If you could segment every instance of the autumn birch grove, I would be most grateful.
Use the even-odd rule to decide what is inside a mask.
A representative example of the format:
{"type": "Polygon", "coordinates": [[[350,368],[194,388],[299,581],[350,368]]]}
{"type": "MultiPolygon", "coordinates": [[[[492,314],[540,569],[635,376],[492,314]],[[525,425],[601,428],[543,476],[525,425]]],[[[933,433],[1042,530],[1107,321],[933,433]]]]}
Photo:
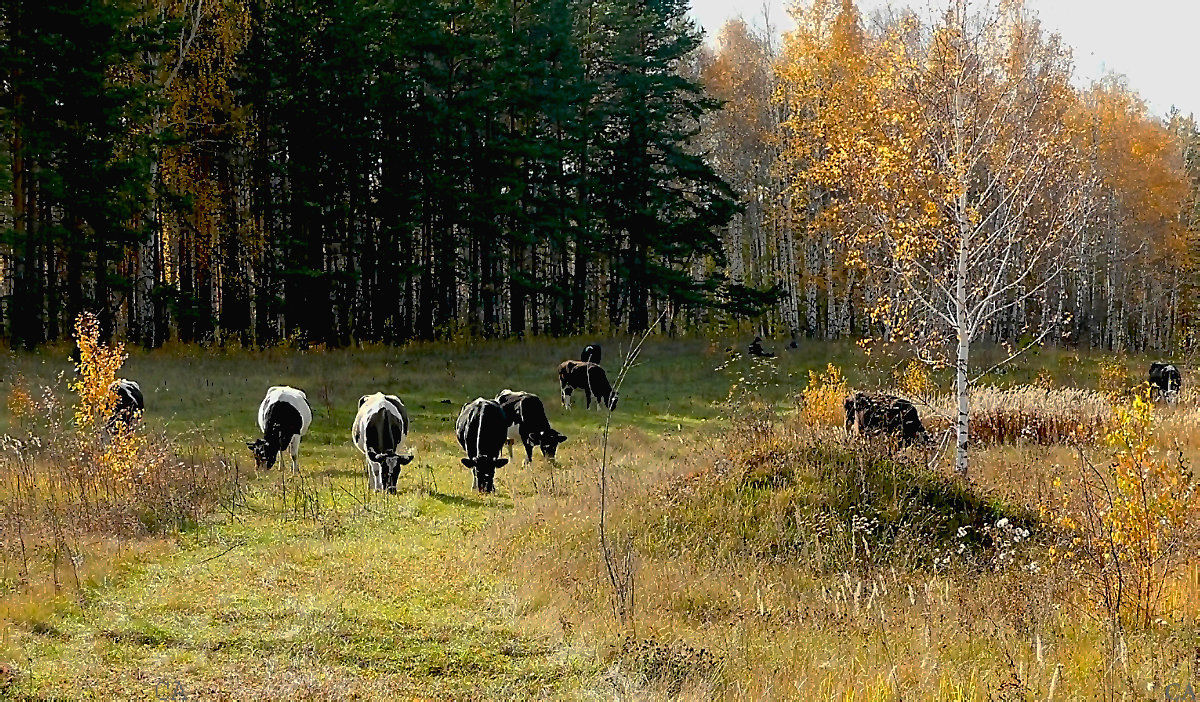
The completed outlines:
{"type": "Polygon", "coordinates": [[[949,2],[932,18],[894,9],[863,16],[851,0],[811,0],[795,5],[793,32],[732,21],[706,43],[681,0],[539,0],[505,3],[213,0],[67,2],[13,0],[0,9],[0,328],[10,344],[28,347],[65,338],[80,311],[97,311],[103,333],[153,347],[171,340],[259,345],[286,341],[328,344],[645,330],[656,318],[671,333],[736,327],[778,337],[908,342],[917,339],[931,362],[969,363],[970,343],[1040,343],[1111,349],[1173,349],[1191,343],[1196,294],[1192,237],[1200,217],[1200,133],[1191,115],[1154,116],[1118,76],[1078,86],[1069,51],[1019,2],[949,2]]]}

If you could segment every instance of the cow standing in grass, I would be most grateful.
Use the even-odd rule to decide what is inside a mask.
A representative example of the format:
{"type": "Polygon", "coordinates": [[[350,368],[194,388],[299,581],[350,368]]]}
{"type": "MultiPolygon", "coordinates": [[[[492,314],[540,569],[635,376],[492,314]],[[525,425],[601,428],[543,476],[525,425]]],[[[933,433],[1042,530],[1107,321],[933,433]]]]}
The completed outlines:
{"type": "Polygon", "coordinates": [[[844,403],[845,415],[845,429],[848,433],[865,434],[887,434],[898,435],[906,445],[926,436],[926,431],[914,406],[908,400],[885,394],[870,394],[859,392],[847,398],[844,403]]]}
{"type": "Polygon", "coordinates": [[[756,336],[748,347],[748,354],[753,357],[768,358],[772,358],[776,355],[772,352],[764,350],[761,337],[756,336]]]}
{"type": "Polygon", "coordinates": [[[527,454],[525,465],[531,464],[534,446],[540,446],[544,456],[552,461],[555,457],[556,447],[568,438],[551,427],[542,401],[534,394],[506,389],[495,398],[504,411],[506,419],[509,423],[507,441],[511,459],[515,441],[519,439],[524,446],[527,454]]]}
{"type": "Polygon", "coordinates": [[[617,393],[612,387],[603,368],[599,364],[569,360],[560,364],[558,371],[563,405],[566,409],[571,409],[571,395],[574,389],[581,389],[585,392],[586,407],[590,409],[593,396],[597,399],[597,408],[606,408],[611,411],[615,410],[618,398],[617,393]]]}
{"type": "Polygon", "coordinates": [[[112,428],[119,424],[128,427],[144,412],[144,397],[139,385],[134,381],[126,379],[118,379],[109,385],[109,391],[116,396],[108,423],[109,427],[112,428]]]}
{"type": "Polygon", "coordinates": [[[298,453],[301,437],[307,433],[312,420],[312,413],[304,392],[288,386],[274,386],[269,389],[258,410],[258,425],[263,434],[263,438],[247,444],[255,457],[257,467],[261,469],[274,467],[278,454],[286,450],[290,453],[293,473],[298,473],[298,453]]]}
{"type": "Polygon", "coordinates": [[[507,438],[509,425],[503,410],[498,402],[481,397],[463,406],[456,423],[456,438],[468,456],[462,459],[463,465],[472,469],[474,476],[474,488],[480,492],[489,493],[494,491],[494,477],[496,469],[508,463],[508,459],[499,457],[507,438]]]}
{"type": "Polygon", "coordinates": [[[1149,370],[1149,381],[1152,390],[1170,402],[1176,401],[1182,386],[1182,379],[1180,371],[1174,364],[1159,362],[1153,362],[1149,370]]]}
{"type": "Polygon", "coordinates": [[[410,426],[407,410],[399,397],[378,392],[360,398],[358,411],[352,429],[352,441],[365,456],[369,487],[373,490],[395,493],[401,467],[411,462],[414,457],[405,449],[406,439],[410,426]]]}

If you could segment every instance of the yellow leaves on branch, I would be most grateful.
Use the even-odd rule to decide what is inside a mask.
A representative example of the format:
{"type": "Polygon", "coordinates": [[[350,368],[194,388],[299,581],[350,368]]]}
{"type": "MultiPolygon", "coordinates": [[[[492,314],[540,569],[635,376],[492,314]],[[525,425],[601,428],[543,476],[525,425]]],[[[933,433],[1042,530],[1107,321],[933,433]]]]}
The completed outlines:
{"type": "Polygon", "coordinates": [[[75,416],[76,424],[82,428],[96,427],[106,422],[111,414],[116,399],[109,388],[116,379],[117,372],[127,358],[123,344],[118,342],[111,346],[100,343],[99,321],[94,313],[86,312],[80,314],[75,323],[75,337],[81,358],[76,367],[78,376],[68,384],[78,397],[75,416]]]}
{"type": "MultiPolygon", "coordinates": [[[[76,393],[75,422],[78,431],[84,434],[84,444],[93,455],[83,461],[89,464],[80,467],[90,471],[99,468],[100,474],[117,481],[127,480],[141,471],[144,464],[143,455],[147,445],[147,438],[136,430],[137,422],[108,424],[117,396],[109,389],[117,377],[117,373],[128,356],[122,343],[104,344],[100,342],[99,320],[94,313],[86,312],[80,314],[75,323],[75,337],[80,357],[77,366],[77,377],[69,382],[70,389],[76,393]]],[[[10,395],[10,404],[16,401],[10,395]]]]}

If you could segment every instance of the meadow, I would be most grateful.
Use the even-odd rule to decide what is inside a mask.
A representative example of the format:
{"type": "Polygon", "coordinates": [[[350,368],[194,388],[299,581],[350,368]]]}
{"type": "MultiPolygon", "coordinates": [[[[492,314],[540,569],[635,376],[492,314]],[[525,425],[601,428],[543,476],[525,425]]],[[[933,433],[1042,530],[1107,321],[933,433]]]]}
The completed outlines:
{"type": "MultiPolygon", "coordinates": [[[[1101,358],[1056,350],[1021,359],[993,379],[995,441],[979,446],[971,486],[949,477],[937,450],[844,439],[833,409],[804,402],[810,373],[842,368],[846,386],[869,389],[900,386],[927,393],[930,409],[940,404],[937,374],[915,389],[902,357],[866,356],[852,344],[808,344],[768,362],[728,354],[733,340],[650,339],[630,371],[604,445],[605,414],[560,406],[554,368],[591,338],[374,347],[351,350],[228,350],[181,346],[132,354],[120,375],[139,380],[147,398],[147,433],[172,438],[190,460],[231,474],[197,517],[166,528],[70,535],[68,574],[57,553],[42,567],[16,563],[7,533],[2,608],[3,695],[20,699],[363,699],[429,698],[1028,699],[1161,698],[1166,686],[1195,676],[1198,572],[1191,558],[1174,570],[1150,626],[1113,625],[1087,598],[1079,568],[1047,557],[1061,535],[1064,498],[1084,456],[1104,469],[1115,453],[1093,429],[1084,454],[1060,439],[1042,442],[1004,428],[1010,401],[1057,416],[1052,405],[1023,386],[1018,401],[1003,398],[1011,385],[1087,390],[1087,408],[1122,406],[1147,363],[1146,357],[1101,358]],[[529,467],[518,458],[497,473],[497,493],[476,494],[452,432],[461,404],[509,387],[542,395],[554,426],[569,436],[554,466],[537,454],[529,467]],[[358,397],[378,389],[401,395],[410,411],[416,460],[405,469],[394,497],[366,492],[362,459],[348,439],[358,397]],[[243,443],[258,437],[254,412],[268,385],[287,384],[306,390],[315,416],[301,447],[299,477],[286,470],[256,471],[243,443]],[[607,454],[609,547],[625,587],[616,599],[598,542],[597,470],[607,454]]],[[[1193,397],[1177,406],[1153,408],[1163,452],[1191,461],[1200,435],[1193,397]]],[[[4,378],[36,388],[70,369],[67,349],[8,355],[4,378]]],[[[605,366],[615,370],[632,341],[605,338],[605,366]]]]}

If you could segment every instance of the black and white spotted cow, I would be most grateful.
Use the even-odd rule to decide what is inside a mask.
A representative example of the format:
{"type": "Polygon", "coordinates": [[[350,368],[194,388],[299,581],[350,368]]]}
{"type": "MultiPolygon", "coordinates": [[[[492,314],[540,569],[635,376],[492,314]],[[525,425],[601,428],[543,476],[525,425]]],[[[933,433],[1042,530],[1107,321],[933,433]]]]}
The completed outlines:
{"type": "Polygon", "coordinates": [[[279,454],[285,450],[289,452],[294,473],[298,472],[298,453],[301,437],[307,433],[312,420],[312,413],[304,392],[288,386],[272,386],[267,392],[258,410],[258,424],[264,438],[246,444],[255,456],[257,468],[272,468],[279,454]]]}
{"type": "Polygon", "coordinates": [[[501,406],[508,422],[507,441],[511,458],[515,441],[520,440],[525,448],[527,456],[524,464],[531,464],[534,446],[539,446],[546,458],[553,460],[559,443],[566,441],[567,437],[551,427],[543,403],[538,396],[530,393],[505,389],[495,399],[501,406]]]}
{"type": "Polygon", "coordinates": [[[584,362],[596,363],[600,363],[602,354],[601,344],[597,343],[591,343],[586,346],[581,353],[580,360],[584,362]]]}
{"type": "Polygon", "coordinates": [[[561,390],[561,398],[565,408],[571,409],[571,395],[574,389],[581,389],[585,392],[586,407],[590,408],[593,395],[597,400],[597,408],[606,408],[612,411],[616,409],[618,398],[617,392],[613,389],[603,368],[599,364],[569,360],[560,364],[558,371],[561,390]]]}
{"type": "Polygon", "coordinates": [[[456,438],[468,457],[461,459],[464,466],[472,469],[474,476],[474,488],[480,492],[489,493],[494,491],[494,478],[496,469],[508,463],[508,458],[501,458],[500,454],[507,439],[509,423],[502,408],[498,402],[481,397],[463,406],[456,423],[456,438]]]}
{"type": "Polygon", "coordinates": [[[352,439],[356,447],[364,454],[369,485],[372,490],[395,493],[401,467],[410,463],[414,457],[405,447],[410,425],[407,410],[399,397],[378,392],[360,397],[358,410],[352,429],[352,439]]]}
{"type": "Polygon", "coordinates": [[[1173,364],[1161,362],[1153,362],[1149,370],[1149,382],[1153,391],[1171,402],[1177,399],[1182,386],[1182,378],[1179,369],[1173,364]]]}
{"type": "Polygon", "coordinates": [[[110,428],[116,425],[130,426],[145,408],[144,397],[139,385],[134,381],[126,379],[118,379],[109,385],[109,390],[116,397],[108,423],[110,428]]]}

